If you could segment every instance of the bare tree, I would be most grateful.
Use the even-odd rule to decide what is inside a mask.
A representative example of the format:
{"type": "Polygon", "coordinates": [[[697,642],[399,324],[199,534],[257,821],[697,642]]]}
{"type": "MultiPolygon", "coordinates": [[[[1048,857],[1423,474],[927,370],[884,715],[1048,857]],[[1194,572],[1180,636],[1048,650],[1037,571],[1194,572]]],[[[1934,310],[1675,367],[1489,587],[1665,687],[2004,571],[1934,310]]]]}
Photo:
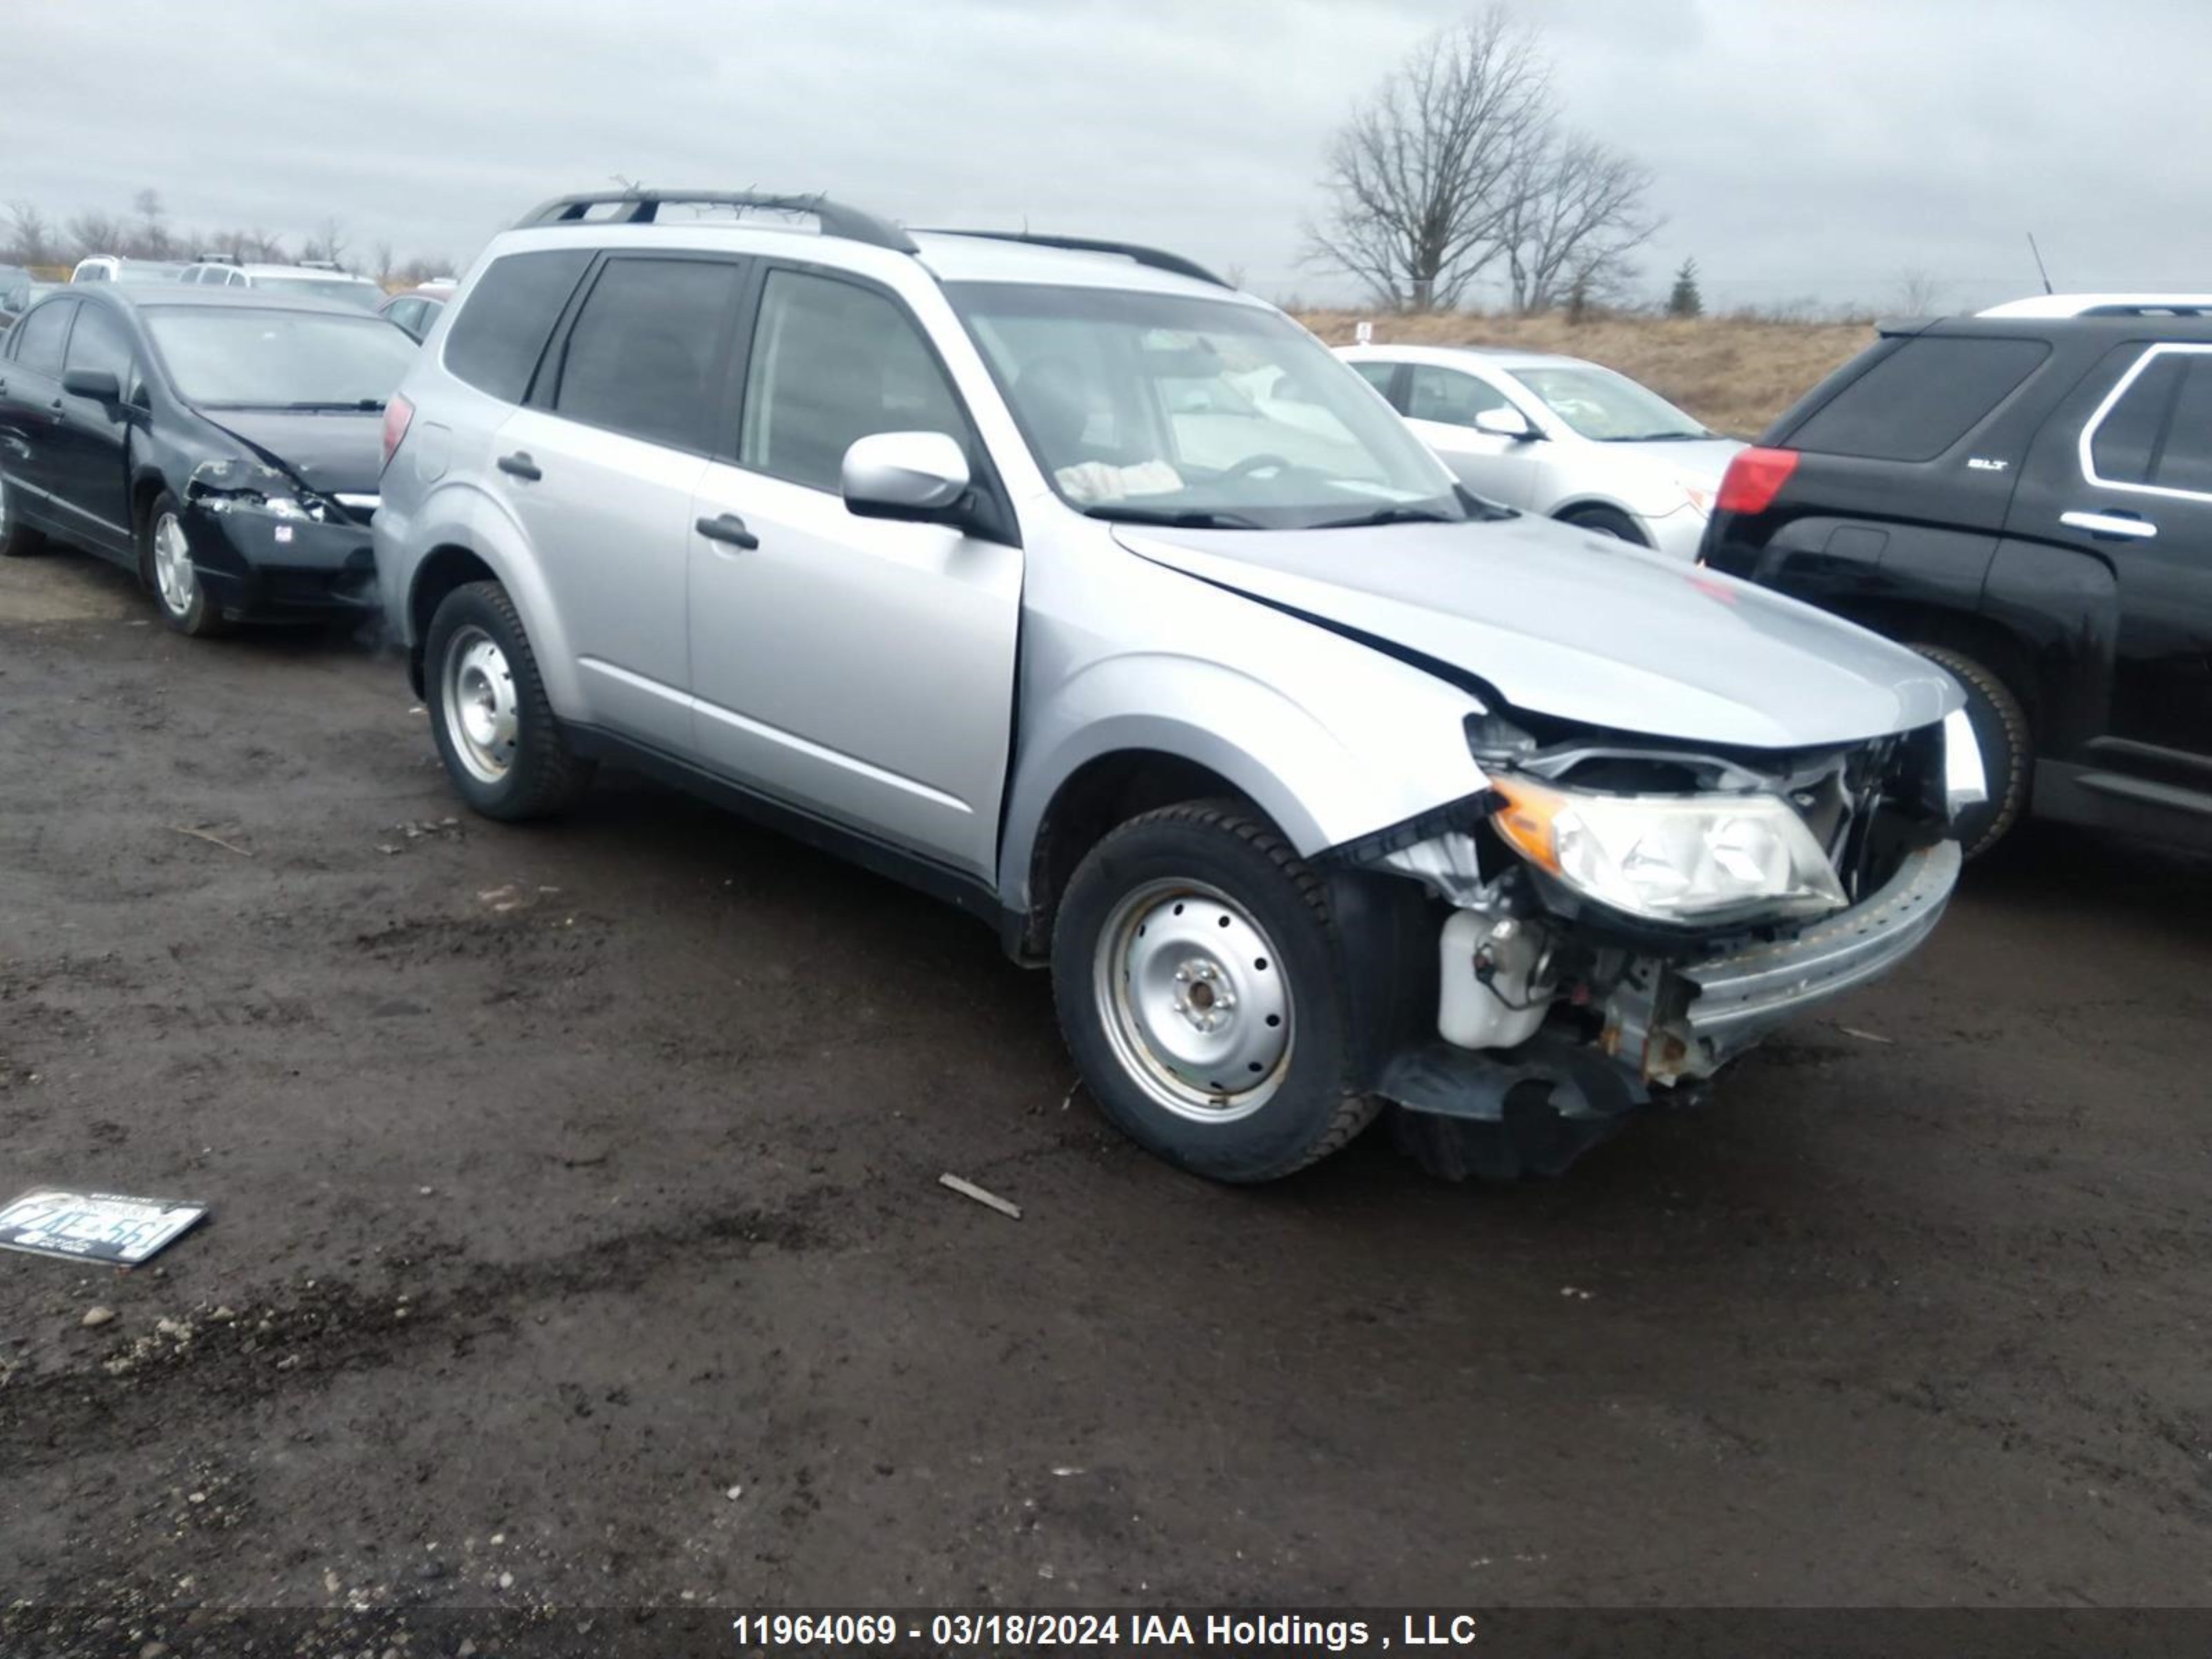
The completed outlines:
{"type": "Polygon", "coordinates": [[[1922,267],[1907,267],[1899,273],[1897,287],[1901,314],[1911,318],[1929,316],[1939,311],[1942,304],[1941,296],[1946,286],[1922,267]]]}
{"type": "Polygon", "coordinates": [[[64,236],[76,259],[96,255],[118,253],[130,238],[130,227],[116,216],[89,210],[72,216],[64,228],[64,236]]]}
{"type": "Polygon", "coordinates": [[[139,191],[133,199],[133,209],[139,219],[138,233],[131,239],[131,252],[137,257],[159,259],[171,258],[174,246],[165,222],[165,209],[159,191],[150,187],[139,191]]]}
{"type": "Polygon", "coordinates": [[[56,263],[57,248],[53,245],[52,234],[41,211],[33,204],[23,199],[9,202],[7,210],[11,250],[16,261],[26,265],[45,265],[56,263]]]}
{"type": "Polygon", "coordinates": [[[335,217],[326,217],[317,230],[303,242],[301,257],[304,260],[318,260],[340,264],[348,245],[339,222],[335,217]]]}
{"type": "Polygon", "coordinates": [[[1653,180],[1650,170],[1601,141],[1581,135],[1548,132],[1524,149],[1508,195],[1508,217],[1499,234],[1507,258],[1509,297],[1514,308],[1525,313],[1553,309],[1574,293],[1587,305],[1617,298],[1637,273],[1630,257],[1648,241],[1662,222],[1644,206],[1653,180]]]}
{"type": "Polygon", "coordinates": [[[1528,151],[1547,131],[1549,73],[1533,31],[1496,4],[1466,23],[1442,32],[1419,47],[1356,112],[1331,143],[1325,183],[1330,203],[1321,222],[1307,227],[1310,258],[1356,276],[1385,305],[1418,310],[1452,307],[1502,249],[1501,232],[1514,210],[1513,185],[1528,151]]]}
{"type": "Polygon", "coordinates": [[[444,255],[418,255],[410,259],[399,267],[398,275],[402,281],[410,284],[417,284],[436,278],[450,276],[455,274],[454,263],[444,255]]]}
{"type": "Polygon", "coordinates": [[[387,239],[376,242],[373,252],[374,276],[380,283],[390,282],[394,271],[394,252],[392,244],[387,239]]]}

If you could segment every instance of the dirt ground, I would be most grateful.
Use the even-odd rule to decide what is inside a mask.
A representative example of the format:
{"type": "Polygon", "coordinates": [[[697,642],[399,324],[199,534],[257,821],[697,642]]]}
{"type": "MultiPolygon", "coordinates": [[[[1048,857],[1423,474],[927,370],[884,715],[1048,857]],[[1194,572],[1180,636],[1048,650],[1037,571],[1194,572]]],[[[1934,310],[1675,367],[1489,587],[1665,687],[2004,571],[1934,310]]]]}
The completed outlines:
{"type": "Polygon", "coordinates": [[[1224,1191],[1172,1172],[1112,1137],[1072,1086],[1043,979],[1006,964],[975,922],[643,782],[612,777],[567,822],[514,830],[461,817],[396,662],[319,635],[190,642],[161,630],[122,574],[64,554],[0,567],[0,1200],[43,1182],[204,1200],[211,1221],[131,1274],[0,1254],[0,1598],[110,1605],[1432,1603],[2115,1605],[2212,1600],[2212,1135],[2203,1065],[2212,1021],[2212,868],[2135,848],[2040,833],[1970,881],[1936,940],[1909,969],[1747,1061],[1702,1113],[1644,1122],[1558,1182],[1502,1191],[1432,1184],[1377,1137],[1276,1188],[1224,1191]],[[1015,1222],[941,1188],[950,1170],[1021,1205],[1015,1222]]]}

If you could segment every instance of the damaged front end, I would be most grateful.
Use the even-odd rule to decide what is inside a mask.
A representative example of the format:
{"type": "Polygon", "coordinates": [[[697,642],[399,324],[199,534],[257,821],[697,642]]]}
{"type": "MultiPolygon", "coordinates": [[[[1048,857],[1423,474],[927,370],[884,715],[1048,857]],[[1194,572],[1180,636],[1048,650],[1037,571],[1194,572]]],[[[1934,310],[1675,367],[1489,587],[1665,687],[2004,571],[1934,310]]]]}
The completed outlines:
{"type": "Polygon", "coordinates": [[[1426,889],[1436,922],[1434,1023],[1419,1032],[1404,1028],[1378,1063],[1375,1091],[1418,1115],[1401,1133],[1447,1174],[1555,1170],[1611,1132],[1633,1108],[1692,1100],[1722,1067],[1781,1024],[1892,969],[1926,939],[1943,911],[1961,866],[1953,818],[1983,793],[1978,751],[1962,714],[1911,732],[1790,752],[1708,750],[1621,734],[1535,729],[1489,714],[1469,718],[1468,741],[1491,787],[1411,823],[1333,852],[1338,866],[1410,878],[1426,889]],[[1498,1125],[1473,1159],[1448,1125],[1498,1125]]]}
{"type": "Polygon", "coordinates": [[[184,522],[196,569],[227,613],[234,615],[330,615],[372,609],[380,605],[369,526],[377,503],[374,496],[331,498],[307,489],[283,471],[251,459],[224,459],[205,462],[193,471],[185,489],[184,522]]]}

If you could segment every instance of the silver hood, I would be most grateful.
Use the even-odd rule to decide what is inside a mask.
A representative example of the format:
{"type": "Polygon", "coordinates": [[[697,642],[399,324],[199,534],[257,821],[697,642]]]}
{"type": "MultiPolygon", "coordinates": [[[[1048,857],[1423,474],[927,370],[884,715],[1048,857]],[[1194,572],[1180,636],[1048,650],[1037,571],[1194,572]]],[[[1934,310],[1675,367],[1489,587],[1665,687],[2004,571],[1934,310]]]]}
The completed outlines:
{"type": "Polygon", "coordinates": [[[1117,525],[1115,538],[1131,553],[1313,619],[1451,665],[1492,686],[1511,705],[1571,721],[1684,740],[1760,748],[1787,748],[1863,740],[1937,721],[1963,701],[1949,676],[1912,653],[1798,602],[1703,568],[1691,568],[1544,520],[1296,532],[1183,531],[1117,525]]]}

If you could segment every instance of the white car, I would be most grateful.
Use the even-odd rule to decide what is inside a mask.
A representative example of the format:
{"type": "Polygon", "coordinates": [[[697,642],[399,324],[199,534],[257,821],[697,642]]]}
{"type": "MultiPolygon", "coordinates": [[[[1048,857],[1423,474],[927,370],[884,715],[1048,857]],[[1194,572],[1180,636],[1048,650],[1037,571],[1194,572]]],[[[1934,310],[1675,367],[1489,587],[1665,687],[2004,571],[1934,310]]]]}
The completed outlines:
{"type": "Polygon", "coordinates": [[[1693,561],[1723,472],[1741,443],[1717,434],[1648,388],[1614,371],[1575,357],[1506,349],[1378,344],[1341,348],[1337,352],[1373,385],[1469,489],[1493,501],[1693,561]]]}

